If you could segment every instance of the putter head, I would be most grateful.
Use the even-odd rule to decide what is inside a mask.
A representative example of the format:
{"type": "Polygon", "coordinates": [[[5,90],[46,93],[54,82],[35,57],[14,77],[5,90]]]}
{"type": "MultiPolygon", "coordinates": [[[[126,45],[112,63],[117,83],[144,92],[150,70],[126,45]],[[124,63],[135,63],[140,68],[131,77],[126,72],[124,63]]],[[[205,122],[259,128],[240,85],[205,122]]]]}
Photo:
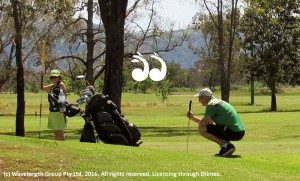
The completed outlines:
{"type": "Polygon", "coordinates": [[[85,76],[83,75],[80,75],[76,76],[76,79],[79,80],[84,80],[85,78],[85,76]]]}

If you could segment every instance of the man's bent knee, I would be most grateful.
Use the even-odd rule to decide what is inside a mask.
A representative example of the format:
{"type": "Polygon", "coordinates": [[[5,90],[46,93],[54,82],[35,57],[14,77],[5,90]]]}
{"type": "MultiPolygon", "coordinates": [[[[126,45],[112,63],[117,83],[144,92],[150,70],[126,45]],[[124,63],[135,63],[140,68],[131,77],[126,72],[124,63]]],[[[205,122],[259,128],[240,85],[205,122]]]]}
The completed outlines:
{"type": "Polygon", "coordinates": [[[206,126],[202,126],[199,124],[198,128],[198,132],[201,136],[202,135],[205,133],[207,133],[207,127],[206,126]]]}

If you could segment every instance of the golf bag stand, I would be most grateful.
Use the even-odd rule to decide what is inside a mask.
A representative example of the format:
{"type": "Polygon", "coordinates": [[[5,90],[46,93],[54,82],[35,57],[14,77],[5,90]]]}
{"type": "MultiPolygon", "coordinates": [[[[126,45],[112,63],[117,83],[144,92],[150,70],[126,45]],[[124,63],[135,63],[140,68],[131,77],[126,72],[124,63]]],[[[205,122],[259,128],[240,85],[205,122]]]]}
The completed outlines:
{"type": "Polygon", "coordinates": [[[80,142],[89,142],[94,143],[98,142],[98,138],[97,140],[94,133],[95,127],[93,121],[91,117],[92,116],[85,116],[87,115],[83,112],[81,112],[81,115],[82,117],[85,121],[84,128],[83,128],[80,140],[80,142]]]}

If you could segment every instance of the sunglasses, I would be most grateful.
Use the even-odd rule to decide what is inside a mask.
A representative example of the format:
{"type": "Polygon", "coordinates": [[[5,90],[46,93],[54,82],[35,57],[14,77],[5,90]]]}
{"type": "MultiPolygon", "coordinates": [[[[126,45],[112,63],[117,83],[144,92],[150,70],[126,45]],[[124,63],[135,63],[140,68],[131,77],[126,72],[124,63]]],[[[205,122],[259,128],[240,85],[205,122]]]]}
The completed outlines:
{"type": "Polygon", "coordinates": [[[201,96],[197,98],[199,99],[199,100],[205,96],[201,96]]]}
{"type": "Polygon", "coordinates": [[[57,77],[52,77],[54,76],[50,77],[50,80],[53,79],[59,78],[57,77]]]}

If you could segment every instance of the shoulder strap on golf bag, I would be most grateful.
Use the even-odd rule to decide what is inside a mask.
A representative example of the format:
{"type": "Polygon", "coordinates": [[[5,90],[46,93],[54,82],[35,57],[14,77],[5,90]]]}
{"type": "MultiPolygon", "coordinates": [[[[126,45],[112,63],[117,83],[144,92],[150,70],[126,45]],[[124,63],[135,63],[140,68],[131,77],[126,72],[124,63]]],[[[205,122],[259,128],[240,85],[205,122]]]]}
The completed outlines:
{"type": "Polygon", "coordinates": [[[109,97],[102,94],[95,94],[89,102],[86,108],[86,114],[89,115],[91,114],[94,120],[95,127],[101,141],[111,144],[119,144],[133,146],[138,146],[142,143],[136,143],[141,139],[141,134],[136,125],[130,124],[124,116],[120,115],[118,111],[118,107],[109,99],[109,97]]]}
{"type": "Polygon", "coordinates": [[[60,80],[57,84],[52,86],[51,91],[52,92],[48,93],[48,97],[49,107],[50,105],[49,110],[51,112],[58,112],[59,110],[58,95],[60,91],[60,85],[61,81],[60,80]]]}
{"type": "Polygon", "coordinates": [[[51,112],[58,112],[59,110],[59,106],[58,99],[56,95],[52,93],[48,93],[49,110],[51,112]]]}
{"type": "Polygon", "coordinates": [[[58,97],[58,96],[60,92],[60,87],[61,81],[58,81],[57,84],[52,86],[51,89],[51,93],[52,93],[58,97]]]}
{"type": "Polygon", "coordinates": [[[78,108],[78,106],[74,104],[70,104],[67,100],[66,103],[66,110],[65,115],[69,117],[73,117],[77,115],[81,110],[82,109],[78,108]]]}

